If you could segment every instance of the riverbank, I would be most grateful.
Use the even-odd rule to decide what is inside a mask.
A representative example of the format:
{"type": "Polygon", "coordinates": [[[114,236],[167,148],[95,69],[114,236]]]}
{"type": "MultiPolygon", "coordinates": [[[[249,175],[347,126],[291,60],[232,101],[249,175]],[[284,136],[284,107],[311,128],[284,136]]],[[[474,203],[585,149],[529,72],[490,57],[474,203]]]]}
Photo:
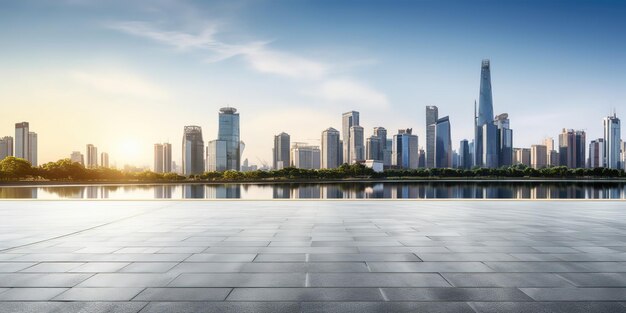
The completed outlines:
{"type": "Polygon", "coordinates": [[[25,180],[21,181],[0,181],[0,187],[37,186],[58,186],[111,185],[164,185],[177,184],[190,185],[194,184],[209,185],[237,184],[246,185],[302,184],[331,184],[354,183],[465,183],[494,183],[498,182],[507,183],[567,183],[571,182],[576,183],[626,183],[626,178],[606,178],[592,177],[570,178],[514,177],[461,177],[455,178],[419,177],[417,178],[406,177],[402,178],[359,178],[337,179],[271,179],[249,180],[165,180],[143,181],[113,180],[97,180],[63,181],[44,180],[30,181],[25,180]]]}

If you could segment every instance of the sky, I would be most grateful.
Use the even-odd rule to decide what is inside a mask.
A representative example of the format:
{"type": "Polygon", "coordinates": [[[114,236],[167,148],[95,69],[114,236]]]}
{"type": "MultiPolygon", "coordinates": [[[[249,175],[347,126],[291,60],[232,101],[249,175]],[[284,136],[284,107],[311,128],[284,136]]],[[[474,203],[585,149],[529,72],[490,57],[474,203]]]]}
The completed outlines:
{"type": "Polygon", "coordinates": [[[620,117],[626,108],[626,1],[336,1],[262,0],[192,1],[176,0],[100,1],[74,0],[58,1],[18,1],[0,1],[0,136],[14,136],[14,123],[27,120],[38,135],[40,163],[66,158],[74,151],[84,152],[88,142],[109,153],[113,165],[151,166],[154,142],[172,142],[174,161],[180,164],[182,136],[184,125],[201,125],[205,143],[216,138],[219,107],[232,106],[240,111],[241,137],[246,145],[243,157],[255,164],[272,161],[273,136],[283,131],[291,134],[291,141],[319,145],[322,130],[331,127],[341,130],[341,113],[352,110],[359,111],[366,136],[370,136],[374,126],[384,126],[390,135],[402,128],[413,128],[422,147],[425,143],[425,106],[437,105],[441,116],[451,117],[453,149],[461,139],[472,139],[474,102],[478,98],[481,59],[490,58],[495,114],[509,113],[516,148],[541,143],[546,136],[557,138],[562,128],[586,129],[588,141],[602,136],[602,118],[615,110],[620,117]]]}

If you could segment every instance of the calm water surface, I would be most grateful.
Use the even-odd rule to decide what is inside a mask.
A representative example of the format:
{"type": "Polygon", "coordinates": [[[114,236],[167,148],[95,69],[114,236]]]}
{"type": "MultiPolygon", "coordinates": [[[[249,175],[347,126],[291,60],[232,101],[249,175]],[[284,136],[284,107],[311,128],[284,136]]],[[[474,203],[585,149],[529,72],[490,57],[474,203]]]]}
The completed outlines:
{"type": "Polygon", "coordinates": [[[324,199],[379,198],[398,199],[411,198],[416,199],[451,198],[482,199],[486,198],[525,199],[575,198],[580,199],[626,199],[626,183],[622,182],[455,182],[362,182],[364,183],[284,184],[172,184],[132,185],[87,185],[71,186],[65,185],[0,187],[0,198],[72,199],[199,199],[223,199],[227,198],[250,199],[324,199]]]}

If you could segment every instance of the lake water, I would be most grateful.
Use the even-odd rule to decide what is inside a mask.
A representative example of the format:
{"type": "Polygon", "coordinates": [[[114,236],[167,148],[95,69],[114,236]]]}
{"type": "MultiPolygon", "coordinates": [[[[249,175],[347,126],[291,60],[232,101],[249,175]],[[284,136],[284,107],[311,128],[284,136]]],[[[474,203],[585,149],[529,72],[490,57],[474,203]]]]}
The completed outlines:
{"type": "Polygon", "coordinates": [[[440,182],[377,182],[304,184],[300,183],[284,184],[186,184],[88,185],[8,186],[0,187],[0,198],[21,199],[25,198],[40,199],[228,199],[345,199],[379,198],[396,199],[444,199],[448,198],[477,199],[573,199],[626,199],[626,182],[486,182],[440,182]]]}

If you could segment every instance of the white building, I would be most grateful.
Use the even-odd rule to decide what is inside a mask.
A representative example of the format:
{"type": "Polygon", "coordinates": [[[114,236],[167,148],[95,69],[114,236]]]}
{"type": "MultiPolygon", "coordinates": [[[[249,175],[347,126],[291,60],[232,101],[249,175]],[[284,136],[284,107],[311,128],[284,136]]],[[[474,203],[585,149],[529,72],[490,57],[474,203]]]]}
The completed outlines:
{"type": "Polygon", "coordinates": [[[337,168],[341,163],[342,156],[341,158],[343,148],[341,143],[339,131],[331,127],[327,129],[322,132],[321,147],[321,168],[329,169],[333,168],[337,168]]]}
{"type": "Polygon", "coordinates": [[[291,150],[291,157],[293,166],[297,168],[306,169],[320,169],[321,164],[320,159],[320,150],[318,146],[310,146],[303,144],[299,143],[295,143],[291,150]]]}
{"type": "Polygon", "coordinates": [[[98,158],[97,147],[96,147],[92,144],[88,144],[86,147],[86,167],[89,168],[96,168],[98,165],[98,158]]]}

